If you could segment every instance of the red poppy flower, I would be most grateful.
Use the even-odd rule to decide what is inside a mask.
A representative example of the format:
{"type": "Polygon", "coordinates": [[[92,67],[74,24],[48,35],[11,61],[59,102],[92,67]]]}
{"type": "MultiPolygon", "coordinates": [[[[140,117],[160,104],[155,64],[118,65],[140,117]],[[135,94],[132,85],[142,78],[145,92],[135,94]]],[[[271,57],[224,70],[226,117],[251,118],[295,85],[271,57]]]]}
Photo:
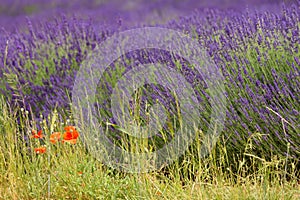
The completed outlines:
{"type": "Polygon", "coordinates": [[[51,134],[50,137],[50,142],[53,144],[55,144],[60,140],[61,136],[60,132],[55,132],[51,134]]]}
{"type": "Polygon", "coordinates": [[[79,138],[79,134],[78,132],[74,126],[67,126],[64,128],[66,132],[63,135],[63,142],[67,142],[72,144],[76,144],[77,140],[78,136],[79,138]]]}
{"type": "Polygon", "coordinates": [[[34,151],[38,154],[42,154],[46,152],[46,147],[37,147],[39,148],[35,148],[34,151]]]}
{"type": "Polygon", "coordinates": [[[77,139],[71,139],[69,140],[62,140],[63,143],[67,142],[65,143],[76,144],[77,143],[77,139]]]}
{"type": "MultiPolygon", "coordinates": [[[[68,132],[67,137],[71,137],[71,139],[77,139],[79,135],[79,134],[75,127],[73,126],[67,126],[63,129],[66,131],[67,134],[68,132]]],[[[65,137],[64,139],[66,139],[65,137]]]]}
{"type": "Polygon", "coordinates": [[[43,138],[42,130],[41,130],[36,133],[36,131],[34,130],[32,130],[32,134],[31,138],[35,138],[39,139],[40,137],[40,139],[43,138]]]}

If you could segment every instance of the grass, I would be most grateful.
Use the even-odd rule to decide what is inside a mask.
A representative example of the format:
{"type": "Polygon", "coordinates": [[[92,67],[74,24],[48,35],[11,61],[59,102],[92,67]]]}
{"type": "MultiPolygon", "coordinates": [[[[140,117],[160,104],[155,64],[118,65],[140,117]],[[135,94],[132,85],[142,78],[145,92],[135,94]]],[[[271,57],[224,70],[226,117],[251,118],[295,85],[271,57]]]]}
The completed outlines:
{"type": "MultiPolygon", "coordinates": [[[[173,163],[167,168],[160,171],[138,174],[133,174],[117,171],[108,167],[92,156],[81,141],[74,145],[66,143],[50,144],[47,135],[54,131],[61,131],[70,121],[62,122],[58,121],[54,114],[48,120],[42,123],[45,140],[29,139],[25,141],[21,138],[30,136],[30,129],[34,128],[34,122],[30,120],[26,111],[21,111],[21,126],[16,123],[17,111],[11,110],[1,97],[0,133],[0,199],[296,199],[300,198],[300,187],[299,178],[297,178],[296,163],[290,162],[291,169],[288,173],[288,179],[283,179],[287,173],[286,167],[286,159],[274,156],[269,162],[254,155],[248,154],[246,148],[239,160],[232,164],[238,166],[238,171],[232,171],[226,160],[226,145],[220,143],[215,151],[207,158],[200,160],[194,158],[195,152],[187,151],[186,155],[173,163]],[[47,147],[46,154],[37,154],[31,149],[43,145],[47,147]]],[[[251,140],[249,139],[247,149],[251,147],[251,140]]]]}

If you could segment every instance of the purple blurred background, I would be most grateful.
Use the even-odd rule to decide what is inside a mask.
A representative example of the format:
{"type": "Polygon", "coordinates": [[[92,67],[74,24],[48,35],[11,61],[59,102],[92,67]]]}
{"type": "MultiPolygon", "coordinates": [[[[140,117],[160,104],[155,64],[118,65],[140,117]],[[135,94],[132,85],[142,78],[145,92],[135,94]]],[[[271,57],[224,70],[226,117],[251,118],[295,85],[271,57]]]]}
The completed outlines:
{"type": "Polygon", "coordinates": [[[94,22],[98,22],[101,24],[121,24],[128,27],[142,24],[146,25],[150,25],[166,23],[168,20],[175,19],[180,16],[187,16],[197,9],[206,8],[235,9],[242,12],[245,8],[261,10],[274,10],[275,12],[283,1],[287,4],[298,0],[211,0],[206,0],[202,1],[192,0],[167,0],[163,1],[153,0],[135,0],[131,1],[113,0],[110,1],[106,0],[72,0],[17,0],[13,1],[9,0],[2,0],[0,6],[0,27],[10,32],[18,28],[19,30],[27,26],[26,21],[26,17],[29,17],[35,27],[37,24],[33,22],[40,22],[52,20],[61,15],[71,16],[75,16],[78,18],[92,18],[94,22]]]}

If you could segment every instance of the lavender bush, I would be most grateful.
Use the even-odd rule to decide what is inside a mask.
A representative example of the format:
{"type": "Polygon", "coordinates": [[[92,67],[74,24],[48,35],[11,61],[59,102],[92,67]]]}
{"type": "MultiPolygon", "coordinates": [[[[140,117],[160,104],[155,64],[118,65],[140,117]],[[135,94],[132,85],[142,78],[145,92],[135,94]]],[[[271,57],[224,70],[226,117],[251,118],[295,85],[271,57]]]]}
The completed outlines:
{"type": "MultiPolygon", "coordinates": [[[[225,128],[222,135],[232,154],[241,151],[250,139],[256,142],[250,152],[267,158],[273,154],[284,155],[288,154],[299,160],[300,146],[300,57],[299,48],[300,18],[299,2],[287,6],[268,5],[277,12],[268,12],[265,5],[260,7],[243,9],[244,13],[235,10],[236,4],[224,4],[224,7],[232,7],[232,11],[215,8],[207,9],[201,8],[189,16],[170,21],[165,24],[157,25],[182,31],[196,38],[214,60],[225,76],[226,94],[229,103],[225,128]]],[[[171,9],[169,0],[163,3],[153,2],[143,5],[143,0],[132,13],[126,11],[130,5],[124,5],[122,15],[111,14],[113,20],[99,23],[98,18],[108,14],[97,14],[101,9],[90,12],[93,19],[85,20],[79,18],[64,16],[48,22],[42,21],[38,22],[37,18],[27,19],[27,31],[21,33],[16,24],[16,34],[10,34],[9,29],[1,31],[0,44],[1,91],[13,105],[22,107],[33,112],[37,119],[41,113],[46,116],[57,107],[61,112],[62,116],[69,116],[71,91],[77,71],[81,63],[92,50],[109,36],[120,30],[143,24],[158,23],[157,19],[165,15],[154,16],[161,11],[155,7],[166,8],[165,12],[176,13],[184,4],[176,1],[171,9]],[[142,13],[150,18],[135,20],[142,13]]],[[[203,104],[203,125],[200,129],[206,130],[210,107],[208,102],[209,94],[205,92],[205,88],[202,77],[191,69],[187,61],[160,50],[146,51],[141,50],[124,55],[120,60],[113,63],[111,68],[106,74],[107,79],[99,84],[99,108],[106,121],[114,122],[108,102],[112,89],[118,78],[138,62],[142,63],[157,62],[166,63],[180,71],[196,91],[203,104]]],[[[174,107],[174,100],[168,93],[157,86],[151,85],[143,89],[148,99],[141,99],[144,102],[158,99],[175,114],[174,107]]],[[[73,5],[64,4],[64,10],[73,9],[76,4],[77,0],[73,5]]],[[[105,8],[114,8],[116,2],[107,3],[105,8]]],[[[193,4],[186,6],[186,10],[190,10],[193,4]]],[[[41,9],[42,5],[36,4],[41,9]]],[[[22,17],[25,13],[19,13],[22,17]]]]}
{"type": "Polygon", "coordinates": [[[204,46],[208,47],[208,51],[222,70],[227,80],[227,96],[230,100],[230,104],[228,110],[225,134],[227,139],[229,136],[233,148],[238,147],[249,138],[253,136],[258,149],[264,151],[279,152],[287,152],[287,145],[291,145],[290,150],[297,159],[299,152],[299,127],[300,123],[299,119],[299,104],[300,100],[299,95],[299,66],[299,9],[296,5],[288,8],[283,7],[279,14],[268,12],[261,13],[257,12],[240,15],[236,15],[236,13],[226,13],[215,10],[203,11],[208,19],[198,18],[198,14],[170,24],[170,27],[174,27],[188,32],[195,35],[204,46]],[[284,128],[282,124],[283,120],[286,125],[284,128]]]}

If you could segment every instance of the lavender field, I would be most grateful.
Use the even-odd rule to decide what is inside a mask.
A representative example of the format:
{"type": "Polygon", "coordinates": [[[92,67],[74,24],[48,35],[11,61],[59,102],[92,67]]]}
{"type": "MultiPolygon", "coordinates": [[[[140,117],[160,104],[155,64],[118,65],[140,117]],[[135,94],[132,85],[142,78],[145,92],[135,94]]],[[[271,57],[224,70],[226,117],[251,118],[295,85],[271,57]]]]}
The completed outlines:
{"type": "Polygon", "coordinates": [[[300,198],[300,16],[300,2],[296,0],[242,0],[238,1],[216,0],[207,1],[185,0],[148,1],[144,0],[127,1],[111,0],[68,1],[64,0],[38,0],[12,1],[4,0],[0,5],[0,109],[0,199],[296,199],[300,198]],[[127,47],[136,45],[134,40],[143,44],[151,44],[151,34],[129,34],[140,30],[160,30],[158,36],[152,37],[163,48],[137,48],[131,51],[124,51],[127,47]],[[123,83],[122,95],[143,76],[155,82],[139,85],[129,95],[130,101],[124,103],[125,99],[114,100],[118,87],[123,83]],[[95,65],[101,65],[101,58],[108,59],[120,49],[120,56],[110,62],[100,78],[95,65]],[[111,39],[124,33],[129,35],[120,42],[109,44],[117,48],[109,48],[105,54],[101,51],[111,39]],[[181,34],[181,41],[172,40],[172,34],[161,38],[163,31],[181,34]],[[183,48],[188,58],[167,46],[174,43],[183,48]],[[141,66],[155,65],[153,74],[143,73],[141,66]],[[175,149],[167,148],[168,155],[160,150],[177,140],[175,149]],[[182,138],[189,134],[193,135],[187,145],[182,145],[182,138]],[[94,73],[81,80],[82,73],[89,69],[94,73]],[[203,54],[187,41],[195,41],[203,54]],[[201,67],[200,72],[190,58],[194,58],[201,67]],[[101,142],[111,149],[99,150],[101,142]],[[146,155],[145,160],[134,159],[141,155],[146,155]],[[90,106],[98,113],[90,115],[90,106]],[[117,154],[113,146],[126,154],[117,154]],[[81,86],[85,86],[83,94],[78,91],[81,86]],[[205,147],[207,138],[212,145],[205,147]],[[151,130],[160,127],[157,133],[151,130]],[[95,86],[90,93],[89,86],[95,86]],[[100,134],[95,129],[104,130],[100,134]],[[88,107],[84,98],[89,100],[88,107]],[[94,85],[94,76],[98,82],[94,85]],[[174,83],[176,90],[170,87],[174,83]]]}

